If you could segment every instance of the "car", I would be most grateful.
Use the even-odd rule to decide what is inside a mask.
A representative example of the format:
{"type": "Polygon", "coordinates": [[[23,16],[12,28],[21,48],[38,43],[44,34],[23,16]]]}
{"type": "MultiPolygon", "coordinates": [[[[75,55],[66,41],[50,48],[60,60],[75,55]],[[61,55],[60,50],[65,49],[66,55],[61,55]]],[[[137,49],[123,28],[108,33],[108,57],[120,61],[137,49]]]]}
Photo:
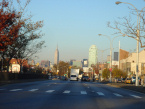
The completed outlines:
{"type": "Polygon", "coordinates": [[[82,81],[90,81],[90,80],[89,76],[83,76],[81,80],[82,81]]]}
{"type": "Polygon", "coordinates": [[[71,80],[75,81],[74,80],[77,81],[78,81],[78,79],[77,75],[71,75],[70,77],[70,81],[73,81],[71,80]]]}
{"type": "Polygon", "coordinates": [[[121,78],[121,82],[124,83],[126,78],[121,78]]]}
{"type": "Polygon", "coordinates": [[[131,84],[132,82],[131,78],[126,78],[124,83],[127,84],[131,84]]]}
{"type": "Polygon", "coordinates": [[[135,84],[136,80],[136,77],[132,77],[131,80],[132,80],[132,84],[135,84]]]}
{"type": "Polygon", "coordinates": [[[121,83],[122,82],[120,78],[118,78],[117,81],[117,83],[121,83]]]}
{"type": "MultiPolygon", "coordinates": [[[[132,84],[135,84],[136,82],[136,77],[132,77],[132,84]]],[[[138,77],[139,85],[140,83],[140,78],[138,77]]]]}

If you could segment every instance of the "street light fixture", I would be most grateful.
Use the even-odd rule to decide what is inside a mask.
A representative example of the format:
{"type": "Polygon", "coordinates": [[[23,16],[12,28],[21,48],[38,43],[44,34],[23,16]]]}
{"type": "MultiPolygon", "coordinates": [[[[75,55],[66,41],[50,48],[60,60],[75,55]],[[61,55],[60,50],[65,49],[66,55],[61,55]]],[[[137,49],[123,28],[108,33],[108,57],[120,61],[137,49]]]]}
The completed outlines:
{"type": "Polygon", "coordinates": [[[110,42],[110,81],[111,83],[111,79],[112,73],[111,75],[112,71],[112,51],[113,47],[112,49],[113,44],[113,40],[118,37],[120,36],[113,37],[113,39],[112,39],[108,36],[106,35],[98,34],[99,36],[103,36],[108,38],[110,42]]]}
{"type": "Polygon", "coordinates": [[[114,3],[118,4],[117,5],[123,2],[118,1],[114,3]]]}
{"type": "Polygon", "coordinates": [[[132,4],[127,2],[122,2],[119,1],[115,2],[117,5],[121,3],[128,4],[130,5],[136,10],[137,14],[137,39],[136,37],[137,42],[137,46],[136,55],[137,53],[136,62],[136,86],[140,85],[139,84],[138,79],[138,75],[139,69],[138,71],[139,59],[139,48],[140,34],[140,19],[141,13],[142,13],[144,8],[145,8],[145,7],[143,8],[142,9],[140,12],[140,14],[138,11],[136,7],[132,4]]]}

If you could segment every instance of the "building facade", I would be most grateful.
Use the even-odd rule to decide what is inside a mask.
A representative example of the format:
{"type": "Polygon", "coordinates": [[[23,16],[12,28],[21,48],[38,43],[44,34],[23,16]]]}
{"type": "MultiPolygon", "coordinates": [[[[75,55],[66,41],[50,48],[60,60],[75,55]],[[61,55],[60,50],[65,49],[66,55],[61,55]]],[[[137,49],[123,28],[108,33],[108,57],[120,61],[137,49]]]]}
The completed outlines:
{"type": "Polygon", "coordinates": [[[59,63],[59,54],[58,45],[55,51],[54,62],[54,64],[58,65],[59,63]]]}
{"type": "MultiPolygon", "coordinates": [[[[128,52],[128,57],[124,59],[120,60],[120,69],[121,69],[129,74],[127,75],[129,76],[137,74],[136,73],[136,69],[137,71],[136,66],[136,53],[131,53],[129,54],[128,52]]],[[[145,72],[143,71],[145,66],[145,49],[143,50],[139,53],[139,62],[138,69],[139,71],[138,76],[140,76],[144,74],[145,72]]]]}
{"type": "Polygon", "coordinates": [[[73,61],[73,65],[72,66],[80,68],[82,68],[82,61],[80,60],[75,60],[77,61],[73,61]]]}
{"type": "Polygon", "coordinates": [[[96,45],[92,45],[89,49],[89,56],[88,63],[88,67],[92,67],[90,66],[95,65],[97,64],[97,49],[96,45]]]}
{"type": "Polygon", "coordinates": [[[83,59],[82,66],[83,67],[88,67],[88,59],[83,59]]]}
{"type": "Polygon", "coordinates": [[[50,66],[50,61],[46,60],[42,60],[40,64],[40,67],[45,68],[49,68],[50,66]]]}
{"type": "Polygon", "coordinates": [[[119,57],[119,53],[118,52],[114,52],[114,59],[112,60],[116,61],[120,60],[118,59],[119,57]]]}

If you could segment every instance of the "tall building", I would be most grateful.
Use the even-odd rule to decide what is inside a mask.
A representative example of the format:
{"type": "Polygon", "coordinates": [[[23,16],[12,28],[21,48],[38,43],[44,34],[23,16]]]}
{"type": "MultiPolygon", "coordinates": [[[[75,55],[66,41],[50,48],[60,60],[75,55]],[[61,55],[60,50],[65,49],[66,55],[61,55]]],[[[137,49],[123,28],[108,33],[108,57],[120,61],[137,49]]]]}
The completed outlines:
{"type": "Polygon", "coordinates": [[[59,63],[59,56],[58,45],[55,52],[54,60],[54,64],[58,65],[59,63]]]}
{"type": "Polygon", "coordinates": [[[42,60],[40,63],[40,66],[44,68],[47,67],[47,68],[50,67],[50,61],[46,60],[42,60]]]}
{"type": "Polygon", "coordinates": [[[83,59],[82,66],[84,67],[88,67],[88,59],[83,59]]]}
{"type": "Polygon", "coordinates": [[[118,57],[119,53],[118,52],[114,52],[114,61],[118,61],[118,57]]]}
{"type": "Polygon", "coordinates": [[[82,61],[80,60],[75,60],[77,61],[73,61],[73,66],[79,67],[82,68],[82,61]]]}
{"type": "Polygon", "coordinates": [[[73,65],[73,61],[77,61],[75,59],[71,59],[70,62],[71,67],[73,65]]]}
{"type": "Polygon", "coordinates": [[[91,65],[96,65],[97,63],[97,49],[96,45],[92,45],[89,49],[89,54],[88,67],[91,67],[91,65]]]}

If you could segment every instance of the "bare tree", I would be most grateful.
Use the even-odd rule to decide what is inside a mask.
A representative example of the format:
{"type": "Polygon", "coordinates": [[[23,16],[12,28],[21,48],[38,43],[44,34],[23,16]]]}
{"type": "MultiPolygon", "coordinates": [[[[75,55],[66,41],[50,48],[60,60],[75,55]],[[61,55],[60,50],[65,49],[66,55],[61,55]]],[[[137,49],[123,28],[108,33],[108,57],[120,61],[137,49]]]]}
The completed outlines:
{"type": "Polygon", "coordinates": [[[140,46],[141,48],[145,47],[145,33],[144,35],[145,31],[145,18],[144,11],[142,10],[138,10],[138,13],[140,14],[136,14],[136,10],[132,9],[131,10],[131,14],[127,17],[119,18],[119,21],[114,21],[114,26],[112,26],[112,25],[109,21],[108,23],[108,27],[109,27],[117,31],[117,32],[113,34],[115,34],[120,35],[124,37],[126,36],[132,38],[136,40],[139,40],[136,38],[139,37],[140,46]],[[139,18],[137,19],[138,21],[138,23],[136,23],[137,21],[133,21],[133,16],[137,16],[139,18]],[[138,32],[139,32],[139,36],[138,37],[138,32]]]}

